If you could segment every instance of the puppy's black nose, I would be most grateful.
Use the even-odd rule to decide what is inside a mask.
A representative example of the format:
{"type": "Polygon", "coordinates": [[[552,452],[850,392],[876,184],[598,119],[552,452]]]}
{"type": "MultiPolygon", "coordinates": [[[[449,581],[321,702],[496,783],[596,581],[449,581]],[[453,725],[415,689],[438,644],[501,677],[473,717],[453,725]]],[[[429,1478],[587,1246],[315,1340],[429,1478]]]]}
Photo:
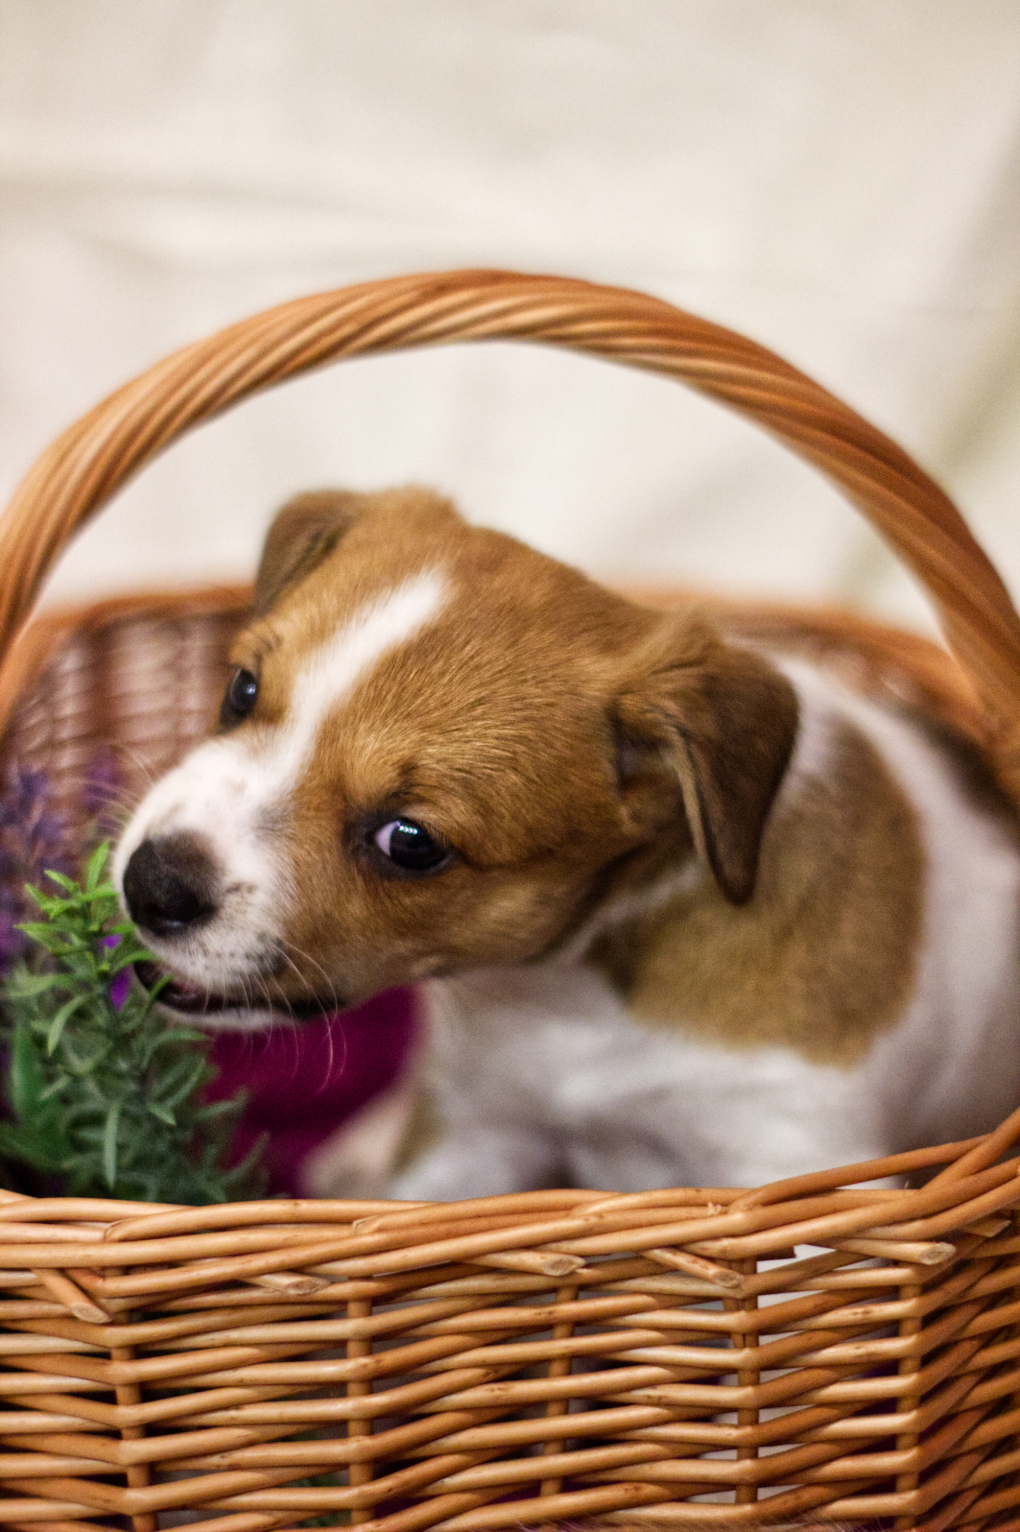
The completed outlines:
{"type": "Polygon", "coordinates": [[[124,898],[131,917],[141,929],[158,937],[169,938],[186,935],[211,919],[216,912],[216,869],[208,853],[195,837],[183,832],[143,841],[129,859],[123,877],[124,898]]]}

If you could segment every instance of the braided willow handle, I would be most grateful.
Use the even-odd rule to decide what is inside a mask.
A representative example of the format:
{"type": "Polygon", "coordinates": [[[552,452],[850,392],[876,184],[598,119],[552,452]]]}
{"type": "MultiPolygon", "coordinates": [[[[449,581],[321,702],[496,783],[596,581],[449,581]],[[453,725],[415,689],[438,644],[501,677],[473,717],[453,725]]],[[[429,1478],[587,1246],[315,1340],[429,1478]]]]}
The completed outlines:
{"type": "MultiPolygon", "coordinates": [[[[1020,795],[1020,622],[1000,579],[950,501],[901,449],[841,402],[767,350],[734,333],[643,294],[568,279],[490,271],[461,271],[384,280],[303,298],[247,319],[172,355],[115,392],[59,437],[29,472],[0,523],[0,656],[6,656],[34,603],[39,587],[60,549],[133,473],[186,431],[263,388],[341,357],[455,341],[514,338],[558,345],[670,376],[743,412],[826,473],[875,524],[933,596],[948,640],[988,708],[1002,777],[1020,795]]],[[[21,667],[12,653],[0,673],[0,730],[14,706],[21,667]]]]}

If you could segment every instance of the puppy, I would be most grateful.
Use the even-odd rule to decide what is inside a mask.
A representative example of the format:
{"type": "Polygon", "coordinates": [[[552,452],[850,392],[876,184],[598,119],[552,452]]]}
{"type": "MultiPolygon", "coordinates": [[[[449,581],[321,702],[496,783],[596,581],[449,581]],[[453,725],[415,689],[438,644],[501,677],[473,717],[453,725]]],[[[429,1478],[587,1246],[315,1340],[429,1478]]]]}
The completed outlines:
{"type": "Polygon", "coordinates": [[[393,1195],[447,1200],[561,1183],[624,1190],[674,1185],[750,1185],[987,1130],[1020,1100],[1017,815],[951,730],[845,686],[821,665],[737,642],[697,611],[651,611],[501,534],[469,526],[434,493],[405,489],[370,495],[326,491],[294,499],[274,521],[258,573],[253,621],[237,639],[218,732],[148,792],[126,829],[115,862],[125,905],[171,978],[160,999],[172,1011],[238,1026],[350,1006],[393,984],[423,984],[429,1015],[425,1056],[417,1061],[414,1120],[393,1195]]]}

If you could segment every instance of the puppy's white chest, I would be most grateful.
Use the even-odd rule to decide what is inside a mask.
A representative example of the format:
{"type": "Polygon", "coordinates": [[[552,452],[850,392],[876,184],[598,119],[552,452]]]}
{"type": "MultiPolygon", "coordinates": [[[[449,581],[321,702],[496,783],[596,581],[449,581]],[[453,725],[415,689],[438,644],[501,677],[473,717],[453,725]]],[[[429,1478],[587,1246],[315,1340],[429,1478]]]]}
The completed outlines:
{"type": "Polygon", "coordinates": [[[577,1127],[595,1111],[602,1114],[623,1100],[648,1089],[656,1075],[649,1067],[649,1036],[635,1024],[611,990],[596,972],[580,964],[567,967],[481,971],[457,980],[437,982],[428,988],[436,1064],[443,1079],[475,1094],[482,1093],[503,1110],[512,1101],[514,1113],[577,1127]]]}
{"type": "Polygon", "coordinates": [[[489,1135],[524,1133],[546,1141],[561,1170],[579,1183],[623,1190],[674,1184],[751,1184],[816,1167],[821,1141],[832,1163],[856,1157],[865,1110],[856,1073],[809,1063],[788,1049],[770,1047],[736,1052],[635,1021],[606,981],[591,967],[575,964],[482,972],[429,985],[431,1082],[444,1119],[454,1132],[483,1126],[489,1135]]]}

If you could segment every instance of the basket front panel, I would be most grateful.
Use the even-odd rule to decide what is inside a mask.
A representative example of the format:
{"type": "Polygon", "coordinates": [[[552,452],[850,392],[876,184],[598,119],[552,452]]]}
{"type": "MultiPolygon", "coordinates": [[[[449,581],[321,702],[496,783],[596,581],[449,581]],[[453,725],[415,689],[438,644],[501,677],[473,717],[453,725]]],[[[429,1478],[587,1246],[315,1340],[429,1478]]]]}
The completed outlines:
{"type": "Polygon", "coordinates": [[[863,1255],[852,1238],[781,1252],[796,1204],[784,1206],[760,1257],[719,1258],[720,1240],[681,1241],[680,1226],[735,1218],[718,1204],[603,1198],[593,1193],[533,1193],[504,1213],[468,1204],[399,1212],[391,1204],[259,1203],[240,1224],[236,1208],[130,1216],[124,1204],[81,1204],[76,1221],[55,1204],[7,1205],[5,1218],[31,1217],[34,1240],[4,1245],[1,1284],[0,1516],[8,1524],[115,1528],[126,1515],[140,1528],[229,1515],[221,1530],[361,1523],[378,1532],[437,1526],[465,1532],[594,1516],[653,1524],[891,1521],[932,1531],[949,1517],[973,1527],[998,1525],[1020,1502],[1020,1302],[1020,1229],[1012,1213],[977,1221],[982,1228],[914,1262],[863,1255]],[[27,1263],[68,1267],[96,1317],[81,1320],[55,1301],[27,1263]]]}

